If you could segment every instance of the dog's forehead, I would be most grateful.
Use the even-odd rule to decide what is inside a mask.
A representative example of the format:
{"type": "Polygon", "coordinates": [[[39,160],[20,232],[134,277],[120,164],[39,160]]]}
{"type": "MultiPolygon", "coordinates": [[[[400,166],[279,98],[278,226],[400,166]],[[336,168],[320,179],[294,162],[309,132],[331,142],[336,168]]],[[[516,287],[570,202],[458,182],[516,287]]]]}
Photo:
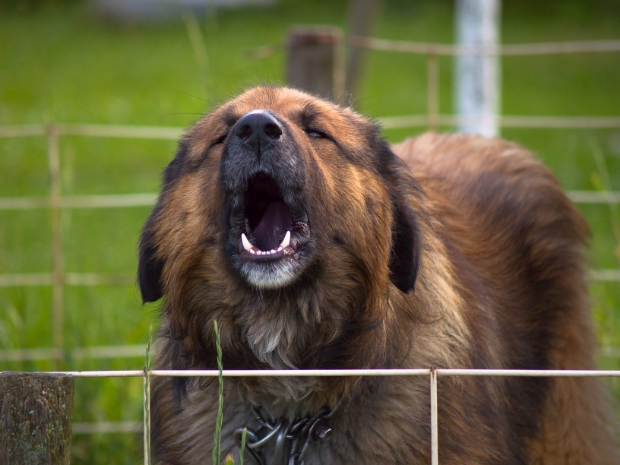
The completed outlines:
{"type": "Polygon", "coordinates": [[[305,116],[327,115],[334,120],[341,120],[345,113],[352,113],[327,101],[314,97],[297,90],[286,88],[255,88],[244,93],[220,107],[216,112],[227,121],[233,122],[245,115],[262,111],[274,115],[292,120],[305,116]]]}

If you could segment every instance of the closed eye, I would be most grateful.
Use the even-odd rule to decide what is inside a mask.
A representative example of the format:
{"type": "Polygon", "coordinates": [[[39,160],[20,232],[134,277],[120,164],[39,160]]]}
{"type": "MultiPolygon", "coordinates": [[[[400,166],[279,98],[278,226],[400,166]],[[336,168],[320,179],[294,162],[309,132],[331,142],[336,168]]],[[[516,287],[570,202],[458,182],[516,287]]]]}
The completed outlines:
{"type": "Polygon", "coordinates": [[[324,132],[314,129],[306,129],[305,131],[307,135],[311,138],[316,139],[323,139],[330,138],[324,132]]]}
{"type": "Polygon", "coordinates": [[[220,136],[215,140],[212,142],[209,148],[211,148],[216,145],[221,144],[225,141],[228,135],[228,133],[224,133],[224,134],[220,136]]]}

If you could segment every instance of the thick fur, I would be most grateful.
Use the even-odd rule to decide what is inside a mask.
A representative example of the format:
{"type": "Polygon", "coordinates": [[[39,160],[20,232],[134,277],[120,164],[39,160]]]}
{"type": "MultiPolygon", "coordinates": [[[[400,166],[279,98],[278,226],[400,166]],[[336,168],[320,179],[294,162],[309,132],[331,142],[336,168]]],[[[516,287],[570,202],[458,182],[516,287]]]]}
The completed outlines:
{"type": "MultiPolygon", "coordinates": [[[[380,137],[377,126],[355,112],[291,89],[262,87],[247,91],[200,120],[182,140],[177,155],[165,171],[161,197],[141,234],[139,281],[145,302],[164,297],[162,325],[157,342],[157,369],[216,368],[214,321],[219,325],[224,368],[405,368],[416,367],[566,369],[592,369],[593,335],[581,254],[589,229],[548,170],[528,152],[503,140],[464,135],[423,135],[390,148],[380,137]],[[255,172],[267,173],[277,182],[287,205],[301,205],[307,218],[299,224],[300,241],[287,269],[244,261],[233,216],[255,172]],[[265,111],[282,133],[270,149],[258,148],[258,159],[244,147],[238,121],[253,110],[265,111]]],[[[439,456],[441,464],[618,464],[603,390],[598,380],[589,378],[439,377],[439,456]]],[[[304,464],[425,464],[430,462],[430,402],[428,377],[375,378],[225,378],[222,453],[239,454],[232,437],[236,428],[255,425],[254,405],[273,418],[310,415],[342,403],[329,425],[333,430],[331,441],[311,442],[304,464]]],[[[217,382],[209,379],[155,379],[152,400],[152,439],[157,461],[163,464],[210,464],[217,407],[217,382]]]]}

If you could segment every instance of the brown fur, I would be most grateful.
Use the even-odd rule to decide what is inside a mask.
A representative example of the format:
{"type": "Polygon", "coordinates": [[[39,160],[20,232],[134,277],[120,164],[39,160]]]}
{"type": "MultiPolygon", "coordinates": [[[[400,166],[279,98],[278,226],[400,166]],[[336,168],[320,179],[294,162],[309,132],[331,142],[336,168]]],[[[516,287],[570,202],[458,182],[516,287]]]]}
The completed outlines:
{"type": "MultiPolygon", "coordinates": [[[[226,103],[196,124],[181,142],[179,152],[165,172],[161,197],[142,234],[139,279],[145,302],[165,297],[156,368],[216,368],[213,320],[218,321],[225,368],[375,368],[384,367],[567,368],[592,369],[593,340],[581,251],[589,229],[547,169],[524,150],[504,141],[473,136],[427,134],[390,148],[381,140],[375,124],[351,111],[288,88],[255,88],[226,103]],[[244,271],[233,220],[234,203],[260,165],[285,172],[279,187],[305,208],[308,220],[292,226],[309,241],[295,249],[293,278],[275,285],[262,285],[244,271]],[[238,140],[238,119],[256,109],[267,110],[284,132],[271,152],[261,152],[257,162],[238,140]]],[[[610,464],[618,462],[599,380],[485,377],[440,377],[439,382],[439,456],[441,464],[610,464]]],[[[355,378],[226,378],[222,452],[239,453],[231,437],[234,430],[254,423],[253,405],[272,418],[303,416],[342,403],[328,425],[334,430],[330,442],[311,442],[304,464],[421,464],[430,462],[429,383],[427,377],[355,378]]],[[[154,448],[159,463],[180,464],[210,463],[217,406],[217,383],[208,379],[171,380],[156,378],[152,398],[154,448]]]]}

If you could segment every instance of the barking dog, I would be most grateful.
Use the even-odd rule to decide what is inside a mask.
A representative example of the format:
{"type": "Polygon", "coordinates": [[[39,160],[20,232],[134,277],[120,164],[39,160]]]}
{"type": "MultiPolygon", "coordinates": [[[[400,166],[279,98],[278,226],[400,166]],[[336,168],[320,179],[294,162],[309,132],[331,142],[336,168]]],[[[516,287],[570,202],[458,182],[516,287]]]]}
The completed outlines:
{"type": "MultiPolygon", "coordinates": [[[[524,150],[502,140],[462,135],[425,135],[391,147],[381,139],[376,125],[355,112],[291,89],[262,87],[249,90],[203,118],[183,137],[176,157],[165,170],[161,195],[143,230],[140,247],[139,282],[145,303],[164,298],[156,367],[163,369],[216,369],[215,320],[219,326],[224,369],[351,368],[411,368],[415,367],[565,369],[592,369],[593,341],[581,250],[589,229],[547,169],[524,150]]],[[[227,378],[224,384],[223,454],[239,454],[239,431],[248,428],[245,460],[258,464],[425,464],[430,462],[430,403],[427,377],[227,378]]],[[[587,378],[441,377],[439,381],[439,456],[442,464],[618,464],[602,390],[597,380],[587,378]]],[[[152,444],[159,464],[210,464],[218,400],[218,382],[207,378],[156,378],[152,398],[152,444]]]]}

